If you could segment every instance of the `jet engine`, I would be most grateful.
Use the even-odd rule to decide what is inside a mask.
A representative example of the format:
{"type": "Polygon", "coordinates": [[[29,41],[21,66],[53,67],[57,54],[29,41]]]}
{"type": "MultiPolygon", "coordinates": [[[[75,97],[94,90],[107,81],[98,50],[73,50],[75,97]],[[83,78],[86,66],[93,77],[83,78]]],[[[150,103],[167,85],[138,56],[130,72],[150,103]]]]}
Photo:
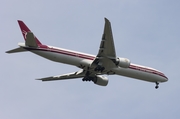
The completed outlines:
{"type": "Polygon", "coordinates": [[[108,82],[108,78],[106,77],[97,75],[93,81],[95,84],[102,86],[107,86],[108,82]]]}
{"type": "Polygon", "coordinates": [[[118,59],[114,60],[114,63],[118,66],[119,66],[123,68],[128,68],[130,65],[130,60],[126,58],[116,58],[118,59]]]}

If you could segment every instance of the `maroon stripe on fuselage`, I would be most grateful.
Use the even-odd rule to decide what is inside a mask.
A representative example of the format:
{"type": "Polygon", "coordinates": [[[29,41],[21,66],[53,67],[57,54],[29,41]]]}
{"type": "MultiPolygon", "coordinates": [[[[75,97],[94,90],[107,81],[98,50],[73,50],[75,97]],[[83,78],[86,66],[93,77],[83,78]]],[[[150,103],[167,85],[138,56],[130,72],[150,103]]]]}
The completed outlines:
{"type": "MultiPolygon", "coordinates": [[[[32,50],[45,51],[57,53],[71,56],[76,57],[78,57],[84,59],[93,60],[96,58],[93,56],[91,56],[75,52],[64,50],[52,48],[45,47],[43,48],[37,48],[23,47],[26,49],[31,51],[32,50]]],[[[141,71],[150,73],[158,75],[163,77],[167,79],[168,79],[164,74],[156,70],[155,70],[145,67],[137,66],[132,64],[128,67],[131,69],[141,71]]]]}
{"type": "Polygon", "coordinates": [[[45,51],[57,53],[67,55],[81,58],[90,60],[94,60],[95,58],[95,57],[83,54],[75,52],[68,51],[59,49],[51,48],[32,48],[26,47],[24,48],[31,51],[32,50],[45,51]]]}
{"type": "Polygon", "coordinates": [[[167,77],[162,73],[156,70],[145,67],[137,66],[132,64],[128,67],[131,69],[133,69],[141,71],[150,73],[158,75],[163,77],[167,79],[167,77]]]}

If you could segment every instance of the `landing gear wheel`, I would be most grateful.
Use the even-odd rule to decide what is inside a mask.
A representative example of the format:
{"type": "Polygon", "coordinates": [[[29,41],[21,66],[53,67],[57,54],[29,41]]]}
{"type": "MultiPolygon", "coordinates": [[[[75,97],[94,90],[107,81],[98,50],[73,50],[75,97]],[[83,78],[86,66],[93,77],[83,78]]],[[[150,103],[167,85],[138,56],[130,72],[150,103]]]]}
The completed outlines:
{"type": "Polygon", "coordinates": [[[157,81],[156,84],[155,88],[158,89],[160,87],[158,86],[159,84],[157,81]]]}
{"type": "Polygon", "coordinates": [[[160,86],[155,86],[156,89],[160,88],[158,87],[160,86]]]}

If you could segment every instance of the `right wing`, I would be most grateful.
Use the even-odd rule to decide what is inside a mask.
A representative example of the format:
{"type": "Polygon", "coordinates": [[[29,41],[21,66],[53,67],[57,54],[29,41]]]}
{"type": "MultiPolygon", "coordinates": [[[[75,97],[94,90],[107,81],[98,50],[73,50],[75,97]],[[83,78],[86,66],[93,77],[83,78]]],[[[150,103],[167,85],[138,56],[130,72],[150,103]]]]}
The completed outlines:
{"type": "Polygon", "coordinates": [[[105,17],[104,33],[103,31],[102,39],[100,44],[99,51],[95,59],[91,65],[95,67],[94,71],[101,71],[101,72],[105,69],[109,69],[107,68],[114,66],[114,62],[111,62],[116,59],[116,54],[114,42],[113,37],[111,26],[111,25],[110,21],[106,18],[105,17]]]}
{"type": "Polygon", "coordinates": [[[111,26],[111,25],[110,21],[106,18],[105,17],[105,22],[104,31],[101,42],[99,50],[97,57],[104,57],[112,59],[115,59],[116,58],[116,54],[115,49],[113,37],[111,26]]]}
{"type": "Polygon", "coordinates": [[[81,78],[85,77],[85,72],[82,70],[75,72],[61,75],[54,76],[48,77],[38,79],[36,80],[48,81],[61,80],[72,79],[77,78],[81,78]]]}

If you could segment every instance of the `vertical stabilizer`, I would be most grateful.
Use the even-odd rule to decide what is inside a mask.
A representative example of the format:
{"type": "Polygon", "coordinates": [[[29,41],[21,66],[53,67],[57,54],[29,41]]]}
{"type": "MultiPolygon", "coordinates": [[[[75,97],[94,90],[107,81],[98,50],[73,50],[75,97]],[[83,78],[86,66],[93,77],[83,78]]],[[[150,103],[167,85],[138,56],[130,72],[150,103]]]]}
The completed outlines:
{"type": "MultiPolygon", "coordinates": [[[[34,41],[32,41],[32,42],[34,42],[33,44],[35,43],[35,44],[37,44],[37,45],[41,45],[41,42],[32,34],[31,30],[24,23],[23,21],[20,20],[18,20],[18,24],[19,24],[22,34],[23,35],[24,39],[26,41],[28,37],[28,36],[31,37],[32,40],[32,35],[34,37],[33,39],[34,39],[34,41]]],[[[28,40],[27,42],[29,42],[28,40]]],[[[31,42],[31,41],[30,42],[31,42]]]]}

